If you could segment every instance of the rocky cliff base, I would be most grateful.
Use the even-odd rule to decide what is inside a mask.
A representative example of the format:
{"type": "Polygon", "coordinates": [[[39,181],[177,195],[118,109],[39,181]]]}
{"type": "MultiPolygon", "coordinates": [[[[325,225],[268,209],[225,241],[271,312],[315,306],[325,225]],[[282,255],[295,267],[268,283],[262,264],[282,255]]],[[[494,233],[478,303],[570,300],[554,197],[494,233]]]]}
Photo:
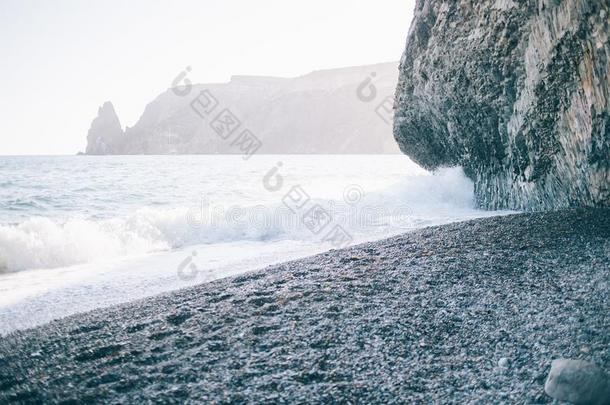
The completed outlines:
{"type": "Polygon", "coordinates": [[[191,400],[225,403],[249,401],[403,403],[546,403],[552,400],[544,394],[544,384],[553,359],[562,357],[587,360],[609,370],[610,358],[610,210],[597,209],[499,217],[426,229],[394,238],[321,255],[138,302],[63,319],[49,325],[0,339],[0,402],[27,402],[96,401],[105,403],[180,402],[191,400]]]}

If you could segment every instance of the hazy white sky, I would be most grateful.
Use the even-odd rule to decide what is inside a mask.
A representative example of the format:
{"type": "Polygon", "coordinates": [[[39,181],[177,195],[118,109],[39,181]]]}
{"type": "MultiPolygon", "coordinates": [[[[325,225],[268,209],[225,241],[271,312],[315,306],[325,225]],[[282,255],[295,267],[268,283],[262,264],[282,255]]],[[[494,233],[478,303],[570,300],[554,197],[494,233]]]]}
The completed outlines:
{"type": "Polygon", "coordinates": [[[232,74],[295,76],[319,69],[360,65],[399,60],[404,47],[415,0],[184,0],[178,1],[162,0],[0,0],[0,155],[19,154],[73,154],[85,148],[87,131],[101,104],[108,100],[113,102],[123,126],[135,124],[146,104],[168,88],[173,79],[187,66],[193,67],[189,78],[194,82],[226,82],[232,74]]]}

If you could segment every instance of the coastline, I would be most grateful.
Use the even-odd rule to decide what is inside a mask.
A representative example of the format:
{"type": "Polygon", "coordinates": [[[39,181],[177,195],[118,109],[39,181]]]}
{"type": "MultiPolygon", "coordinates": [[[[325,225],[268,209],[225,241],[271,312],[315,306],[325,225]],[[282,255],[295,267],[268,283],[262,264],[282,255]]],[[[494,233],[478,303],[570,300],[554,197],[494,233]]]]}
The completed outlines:
{"type": "Polygon", "coordinates": [[[114,307],[68,317],[34,329],[16,332],[0,340],[0,402],[57,402],[70,400],[108,403],[154,401],[261,402],[432,402],[455,403],[484,402],[551,402],[542,389],[552,360],[559,357],[582,358],[610,370],[610,209],[581,209],[487,218],[429,228],[312,257],[114,307]]]}

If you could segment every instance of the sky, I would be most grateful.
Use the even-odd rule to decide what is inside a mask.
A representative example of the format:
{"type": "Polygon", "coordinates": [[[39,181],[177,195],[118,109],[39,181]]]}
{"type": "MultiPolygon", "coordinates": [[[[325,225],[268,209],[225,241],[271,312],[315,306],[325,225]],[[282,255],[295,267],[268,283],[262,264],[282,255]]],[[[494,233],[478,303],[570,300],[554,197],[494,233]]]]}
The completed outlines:
{"type": "Polygon", "coordinates": [[[172,82],[187,66],[192,67],[188,78],[194,83],[227,82],[232,75],[298,76],[315,70],[398,61],[403,51],[416,0],[309,0],[305,1],[269,0],[53,0],[0,0],[0,155],[70,155],[85,149],[87,132],[99,106],[112,100],[123,127],[134,125],[148,103],[169,87],[172,82]]]}

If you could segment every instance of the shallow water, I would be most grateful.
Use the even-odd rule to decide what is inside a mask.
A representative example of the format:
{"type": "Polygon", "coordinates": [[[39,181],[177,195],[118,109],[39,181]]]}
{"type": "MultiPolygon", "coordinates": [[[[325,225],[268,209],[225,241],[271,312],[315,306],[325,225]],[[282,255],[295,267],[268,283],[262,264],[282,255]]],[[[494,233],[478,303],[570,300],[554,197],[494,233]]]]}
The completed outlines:
{"type": "Polygon", "coordinates": [[[472,184],[459,168],[443,170],[433,175],[421,169],[404,156],[332,156],[293,155],[289,156],[255,156],[246,161],[236,156],[0,157],[0,273],[0,332],[31,326],[68,314],[127,301],[262,267],[266,265],[401,233],[411,229],[503,213],[484,212],[474,208],[472,184]]]}

